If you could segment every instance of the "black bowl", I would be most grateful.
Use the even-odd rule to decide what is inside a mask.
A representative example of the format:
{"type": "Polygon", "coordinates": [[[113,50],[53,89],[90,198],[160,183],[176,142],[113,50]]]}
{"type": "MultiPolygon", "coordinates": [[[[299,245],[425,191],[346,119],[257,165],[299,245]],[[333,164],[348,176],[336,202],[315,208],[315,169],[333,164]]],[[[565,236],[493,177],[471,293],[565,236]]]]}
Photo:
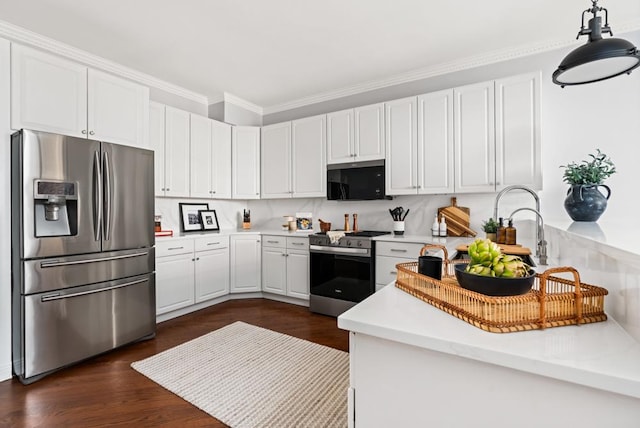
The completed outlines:
{"type": "Polygon", "coordinates": [[[464,271],[468,264],[455,264],[455,274],[459,284],[463,288],[483,294],[491,296],[509,296],[526,294],[533,286],[535,279],[535,271],[530,269],[528,277],[509,278],[484,276],[470,273],[464,271]]]}

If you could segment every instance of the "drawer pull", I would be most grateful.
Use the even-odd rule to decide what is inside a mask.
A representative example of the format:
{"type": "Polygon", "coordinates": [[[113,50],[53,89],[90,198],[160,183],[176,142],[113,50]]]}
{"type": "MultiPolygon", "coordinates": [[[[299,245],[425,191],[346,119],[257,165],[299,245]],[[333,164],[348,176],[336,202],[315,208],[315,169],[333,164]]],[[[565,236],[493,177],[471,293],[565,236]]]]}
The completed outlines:
{"type": "Polygon", "coordinates": [[[390,274],[395,275],[397,274],[397,271],[390,271],[390,274]]]}
{"type": "Polygon", "coordinates": [[[391,250],[390,248],[390,251],[395,252],[401,252],[405,253],[409,250],[405,249],[396,249],[392,248],[391,250]]]}
{"type": "Polygon", "coordinates": [[[174,247],[168,248],[169,252],[171,250],[175,250],[184,249],[184,247],[182,246],[178,247],[174,247]]]}
{"type": "Polygon", "coordinates": [[[291,244],[301,246],[306,245],[303,243],[298,242],[294,242],[291,244]]]}
{"type": "Polygon", "coordinates": [[[275,244],[279,243],[279,241],[267,240],[267,243],[275,244]]]}
{"type": "Polygon", "coordinates": [[[207,246],[215,245],[219,245],[221,243],[219,242],[214,242],[212,243],[207,243],[207,246]]]}

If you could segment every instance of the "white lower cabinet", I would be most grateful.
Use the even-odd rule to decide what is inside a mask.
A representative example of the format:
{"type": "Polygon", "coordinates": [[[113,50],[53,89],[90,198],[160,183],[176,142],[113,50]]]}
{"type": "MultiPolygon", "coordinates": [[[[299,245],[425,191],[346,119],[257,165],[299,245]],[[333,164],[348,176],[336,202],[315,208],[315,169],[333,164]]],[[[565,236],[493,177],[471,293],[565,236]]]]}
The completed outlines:
{"type": "Polygon", "coordinates": [[[229,279],[230,275],[229,262],[229,236],[213,236],[211,237],[197,239],[195,243],[195,302],[197,303],[225,295],[229,293],[229,279]]]}
{"type": "Polygon", "coordinates": [[[261,236],[258,234],[249,234],[245,235],[235,235],[231,236],[230,247],[230,265],[231,269],[230,276],[230,293],[257,292],[261,291],[261,236]]]}
{"type": "Polygon", "coordinates": [[[397,279],[397,272],[396,265],[399,263],[416,262],[420,254],[420,250],[428,243],[398,243],[392,242],[376,241],[376,263],[375,270],[376,292],[397,279]]]}
{"type": "Polygon", "coordinates": [[[156,243],[156,314],[160,315],[225,295],[229,293],[229,236],[214,236],[216,237],[175,239],[156,243]]]}
{"type": "Polygon", "coordinates": [[[263,236],[262,252],[262,291],[303,299],[309,299],[309,254],[307,237],[290,237],[267,235],[263,236]]]}
{"type": "Polygon", "coordinates": [[[189,306],[194,304],[195,300],[194,253],[194,242],[191,238],[182,240],[174,240],[156,243],[156,314],[159,315],[189,306]]]}

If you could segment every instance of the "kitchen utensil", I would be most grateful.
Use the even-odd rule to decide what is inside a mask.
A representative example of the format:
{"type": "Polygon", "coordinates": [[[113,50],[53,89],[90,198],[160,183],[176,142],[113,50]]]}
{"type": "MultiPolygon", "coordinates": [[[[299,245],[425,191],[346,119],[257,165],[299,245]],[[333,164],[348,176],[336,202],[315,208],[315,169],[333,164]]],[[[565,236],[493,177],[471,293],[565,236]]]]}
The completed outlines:
{"type": "Polygon", "coordinates": [[[438,215],[440,218],[445,217],[447,225],[447,232],[448,236],[475,236],[478,234],[469,227],[470,221],[470,209],[466,207],[461,207],[457,205],[457,197],[451,197],[451,205],[446,207],[442,207],[438,209],[438,215]]]}
{"type": "Polygon", "coordinates": [[[401,220],[404,221],[410,210],[411,209],[407,209],[407,210],[402,217],[401,220]]]}
{"type": "Polygon", "coordinates": [[[326,222],[320,219],[319,218],[320,226],[320,231],[324,233],[328,232],[331,228],[331,224],[330,222],[326,222]]]}

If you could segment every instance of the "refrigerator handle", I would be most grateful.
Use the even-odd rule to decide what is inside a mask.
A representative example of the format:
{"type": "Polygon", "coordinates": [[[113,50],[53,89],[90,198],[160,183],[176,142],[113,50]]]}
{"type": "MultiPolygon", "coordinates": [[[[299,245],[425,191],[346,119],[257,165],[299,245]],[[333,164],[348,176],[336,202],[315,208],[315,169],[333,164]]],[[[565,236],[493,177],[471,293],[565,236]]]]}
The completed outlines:
{"type": "Polygon", "coordinates": [[[94,238],[97,242],[100,240],[102,220],[102,214],[103,210],[102,205],[102,175],[100,159],[100,152],[96,151],[94,155],[93,184],[94,188],[93,195],[93,206],[94,228],[94,238]]]}
{"type": "Polygon", "coordinates": [[[111,216],[112,212],[111,189],[111,171],[109,159],[108,152],[104,151],[103,158],[104,163],[103,167],[104,183],[104,240],[110,240],[111,216]]]}

